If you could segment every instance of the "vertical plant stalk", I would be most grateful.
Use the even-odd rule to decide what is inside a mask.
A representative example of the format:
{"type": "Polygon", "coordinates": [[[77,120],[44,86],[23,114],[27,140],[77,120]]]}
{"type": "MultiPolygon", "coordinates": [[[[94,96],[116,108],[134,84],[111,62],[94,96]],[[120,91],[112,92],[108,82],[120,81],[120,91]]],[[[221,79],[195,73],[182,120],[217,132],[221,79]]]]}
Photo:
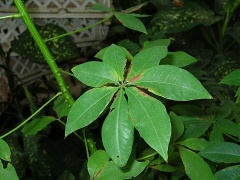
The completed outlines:
{"type": "Polygon", "coordinates": [[[27,8],[26,10],[24,3],[21,1],[23,0],[14,0],[15,6],[16,6],[18,11],[21,15],[21,17],[28,29],[30,33],[34,39],[36,43],[43,55],[53,74],[57,82],[66,101],[69,105],[70,107],[74,104],[74,100],[65,82],[60,73],[60,70],[50,52],[44,41],[36,28],[31,18],[28,13],[27,8]]]}
{"type": "MultiPolygon", "coordinates": [[[[61,71],[55,61],[44,41],[36,28],[22,0],[14,0],[15,5],[19,13],[18,17],[21,17],[35,41],[40,50],[44,57],[54,76],[57,82],[60,87],[62,93],[64,97],[66,102],[68,103],[70,107],[74,104],[75,101],[70,92],[64,80],[61,75],[61,71]]],[[[95,150],[96,148],[95,144],[89,143],[89,144],[88,148],[92,148],[93,145],[95,150]]],[[[104,19],[109,19],[110,17],[110,16],[106,18],[104,19]]],[[[93,141],[91,138],[91,142],[93,142],[93,141]]]]}

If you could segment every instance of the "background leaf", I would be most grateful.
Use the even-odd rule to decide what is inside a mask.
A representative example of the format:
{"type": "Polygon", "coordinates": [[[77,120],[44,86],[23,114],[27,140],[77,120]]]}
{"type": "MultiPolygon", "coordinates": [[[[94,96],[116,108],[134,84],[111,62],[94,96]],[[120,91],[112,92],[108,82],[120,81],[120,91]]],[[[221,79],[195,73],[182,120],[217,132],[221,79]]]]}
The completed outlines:
{"type": "Polygon", "coordinates": [[[197,99],[209,99],[212,97],[211,96],[207,91],[201,84],[198,79],[197,79],[191,74],[185,70],[174,66],[168,65],[160,65],[150,68],[146,69],[137,79],[133,84],[137,85],[143,88],[147,88],[150,92],[168,99],[181,101],[185,101],[197,99]]]}
{"type": "Polygon", "coordinates": [[[210,143],[204,139],[192,138],[188,138],[190,139],[187,139],[183,141],[178,142],[178,144],[182,145],[188,148],[193,150],[200,151],[204,149],[205,148],[210,145],[210,143]]]}
{"type": "Polygon", "coordinates": [[[114,13],[116,17],[124,26],[133,30],[138,31],[144,33],[148,34],[147,33],[146,29],[143,23],[133,15],[124,13],[114,12],[116,13],[114,13]]]}
{"type": "Polygon", "coordinates": [[[216,143],[212,144],[201,151],[200,151],[199,155],[200,155],[210,160],[211,161],[218,163],[223,163],[221,162],[228,163],[239,163],[240,161],[240,145],[229,142],[222,142],[220,143],[216,143]]]}
{"type": "Polygon", "coordinates": [[[135,128],[137,129],[141,137],[145,140],[147,144],[155,150],[162,156],[165,161],[168,157],[168,147],[170,139],[171,131],[171,126],[169,117],[163,104],[159,101],[149,96],[143,92],[134,87],[125,88],[127,93],[130,116],[135,128]]]}
{"type": "Polygon", "coordinates": [[[174,112],[170,112],[169,115],[171,120],[172,132],[171,137],[175,140],[179,138],[183,133],[184,131],[184,125],[183,123],[174,112]]]}
{"type": "Polygon", "coordinates": [[[1,161],[0,164],[0,179],[5,180],[17,180],[19,179],[15,170],[13,166],[11,165],[13,164],[8,163],[6,167],[7,168],[3,168],[3,165],[1,161]]]}
{"type": "Polygon", "coordinates": [[[146,49],[142,51],[141,51],[133,57],[132,62],[132,66],[129,73],[127,77],[127,80],[132,80],[130,79],[137,75],[138,75],[144,70],[151,67],[159,65],[160,60],[166,56],[167,54],[167,47],[165,46],[154,46],[154,47],[146,49]]]}
{"type": "Polygon", "coordinates": [[[2,139],[0,137],[0,159],[7,161],[11,161],[10,156],[11,156],[11,152],[9,147],[7,143],[2,139]]]}
{"type": "Polygon", "coordinates": [[[41,118],[37,118],[33,120],[27,124],[23,127],[22,132],[26,135],[33,135],[37,134],[37,132],[42,130],[43,129],[49,124],[54,121],[55,121],[56,118],[51,116],[42,116],[41,118]]]}
{"type": "Polygon", "coordinates": [[[214,174],[214,179],[217,180],[236,180],[240,179],[240,165],[235,165],[237,166],[231,166],[226,168],[219,171],[214,174]]]}
{"type": "Polygon", "coordinates": [[[185,168],[186,173],[191,180],[201,180],[205,179],[208,180],[212,180],[214,179],[213,174],[208,164],[197,154],[192,151],[180,146],[179,145],[180,155],[182,160],[185,168]]]}
{"type": "Polygon", "coordinates": [[[172,65],[178,67],[184,67],[193,63],[197,61],[195,58],[188,54],[182,51],[177,51],[179,52],[168,52],[167,56],[163,59],[161,60],[160,64],[167,64],[172,65]]]}
{"type": "Polygon", "coordinates": [[[125,166],[127,167],[121,168],[117,167],[113,162],[114,161],[109,161],[106,165],[94,178],[94,179],[99,180],[112,180],[114,176],[114,180],[117,180],[130,179],[137,176],[145,169],[148,164],[148,161],[144,162],[140,162],[133,160],[135,161],[131,161],[125,166]]]}
{"type": "Polygon", "coordinates": [[[70,108],[67,102],[65,102],[65,98],[63,96],[59,96],[54,102],[54,104],[53,108],[56,113],[59,119],[60,118],[68,115],[70,108]]]}
{"type": "Polygon", "coordinates": [[[111,107],[111,111],[104,122],[102,128],[102,139],[104,147],[111,158],[118,167],[122,167],[125,166],[128,160],[132,150],[134,130],[134,127],[129,117],[128,110],[127,102],[124,96],[124,91],[121,89],[119,92],[117,97],[113,103],[111,107]]]}
{"type": "Polygon", "coordinates": [[[89,174],[92,177],[96,177],[98,173],[102,171],[102,170],[106,165],[108,162],[110,158],[105,151],[101,150],[99,150],[95,152],[88,160],[87,166],[89,174]]]}
{"type": "Polygon", "coordinates": [[[145,41],[143,45],[144,47],[144,49],[146,49],[156,46],[164,46],[168,47],[170,45],[171,41],[171,39],[157,39],[159,40],[149,41],[145,41]]]}
{"type": "Polygon", "coordinates": [[[106,84],[111,83],[118,84],[118,82],[119,78],[117,72],[109,65],[105,63],[95,61],[91,61],[74,67],[72,70],[73,73],[76,78],[83,83],[89,86],[94,87],[100,87],[106,84]]]}
{"type": "Polygon", "coordinates": [[[78,129],[82,128],[88,125],[98,118],[97,117],[103,112],[103,111],[109,103],[111,100],[114,94],[117,90],[117,88],[111,87],[104,87],[100,88],[95,88],[91,90],[88,91],[79,97],[71,108],[68,117],[65,130],[65,136],[66,136],[78,129]]]}
{"type": "Polygon", "coordinates": [[[237,69],[230,73],[222,79],[220,83],[223,84],[230,85],[234,85],[239,86],[240,84],[240,69],[237,69]]]}
{"type": "Polygon", "coordinates": [[[120,81],[122,81],[123,80],[124,70],[126,64],[126,60],[125,53],[121,48],[113,44],[114,45],[109,46],[106,50],[103,56],[103,62],[111,66],[117,73],[120,81]]]}

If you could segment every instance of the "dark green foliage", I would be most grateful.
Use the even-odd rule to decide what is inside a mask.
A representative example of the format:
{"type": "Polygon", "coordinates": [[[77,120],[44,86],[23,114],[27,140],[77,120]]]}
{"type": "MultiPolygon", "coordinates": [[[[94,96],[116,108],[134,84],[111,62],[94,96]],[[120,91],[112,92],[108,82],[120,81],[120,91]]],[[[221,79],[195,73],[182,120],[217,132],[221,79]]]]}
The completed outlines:
{"type": "MultiPolygon", "coordinates": [[[[79,53],[77,48],[70,36],[67,36],[60,38],[49,41],[46,43],[53,57],[57,62],[61,62],[75,58],[79,56],[79,53]]],[[[14,51],[21,55],[25,56],[34,62],[43,63],[45,62],[44,58],[42,54],[38,48],[34,40],[28,30],[27,30],[21,34],[18,38],[18,40],[16,40],[12,41],[11,46],[13,50],[14,51]]],[[[48,24],[44,26],[37,26],[37,28],[42,38],[46,40],[50,38],[59,35],[67,33],[64,29],[56,25],[52,24],[48,24]]]]}

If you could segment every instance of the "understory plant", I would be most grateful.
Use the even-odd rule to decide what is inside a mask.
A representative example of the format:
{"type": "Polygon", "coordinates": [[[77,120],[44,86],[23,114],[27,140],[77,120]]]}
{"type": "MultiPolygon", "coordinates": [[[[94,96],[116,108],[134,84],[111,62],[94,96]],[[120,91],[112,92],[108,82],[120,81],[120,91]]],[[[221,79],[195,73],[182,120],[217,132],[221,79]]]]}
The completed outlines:
{"type": "MultiPolygon", "coordinates": [[[[102,49],[95,55],[96,59],[72,67],[72,73],[63,72],[72,76],[87,86],[88,90],[75,100],[69,90],[63,78],[62,73],[45,42],[64,37],[70,34],[82,31],[91,26],[43,40],[28,14],[21,0],[14,0],[15,4],[20,14],[11,16],[23,19],[37,46],[40,50],[59,86],[60,90],[42,106],[31,114],[32,115],[13,129],[0,136],[0,179],[19,179],[18,175],[11,162],[11,153],[9,145],[4,139],[11,134],[21,131],[24,137],[23,144],[27,147],[33,145],[26,140],[42,132],[46,132],[53,122],[57,121],[64,126],[64,136],[66,140],[73,134],[85,147],[86,157],[77,176],[71,172],[64,172],[61,176],[47,177],[54,179],[99,179],[103,180],[118,179],[189,179],[198,180],[224,179],[228,177],[235,179],[240,177],[240,150],[239,142],[240,136],[239,115],[240,111],[238,105],[230,101],[217,105],[213,103],[213,98],[198,79],[186,70],[188,66],[198,62],[195,58],[182,51],[168,51],[172,42],[172,38],[143,41],[141,49],[133,55],[125,48],[119,45],[113,44],[102,49]],[[54,115],[39,114],[44,108],[53,102],[54,115]],[[100,129],[100,133],[93,131],[96,126],[100,129]]],[[[97,25],[113,17],[119,21],[126,27],[143,33],[147,33],[145,26],[138,18],[147,16],[133,13],[147,4],[145,3],[119,12],[96,4],[91,8],[109,13],[108,17],[93,25],[97,25]]],[[[30,102],[32,101],[30,92],[26,91],[30,102]]]]}

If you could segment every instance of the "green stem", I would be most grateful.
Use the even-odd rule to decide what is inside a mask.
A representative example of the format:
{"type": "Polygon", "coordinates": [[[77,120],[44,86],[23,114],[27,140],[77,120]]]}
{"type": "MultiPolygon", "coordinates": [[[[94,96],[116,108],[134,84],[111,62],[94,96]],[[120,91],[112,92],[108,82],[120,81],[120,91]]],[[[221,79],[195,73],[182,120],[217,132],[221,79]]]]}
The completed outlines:
{"type": "Polygon", "coordinates": [[[40,35],[33,22],[28,13],[28,12],[23,3],[22,0],[14,0],[14,2],[20,14],[21,13],[22,14],[22,18],[24,22],[35,41],[37,45],[42,53],[52,72],[57,82],[60,87],[62,93],[69,105],[70,106],[72,106],[74,104],[74,100],[64,80],[61,76],[59,68],[53,58],[48,48],[40,35]]]}
{"type": "MultiPolygon", "coordinates": [[[[85,142],[83,138],[78,134],[76,132],[72,132],[74,133],[74,136],[75,134],[77,138],[78,137],[81,141],[85,142]]],[[[57,119],[61,124],[65,126],[66,124],[62,121],[59,119],[57,119]]]]}
{"type": "Polygon", "coordinates": [[[60,69],[60,72],[64,74],[66,74],[70,76],[75,77],[73,74],[66,71],[60,69]]]}
{"type": "Polygon", "coordinates": [[[0,135],[0,139],[1,139],[7,136],[15,131],[21,127],[34,117],[36,115],[51,102],[56,98],[62,94],[60,91],[59,93],[58,93],[48,101],[42,106],[34,113],[24,121],[16,127],[10,131],[5,134],[1,136],[0,135]]]}
{"type": "Polygon", "coordinates": [[[0,17],[0,20],[10,18],[21,18],[22,16],[22,14],[18,13],[20,14],[14,14],[6,16],[0,17]]]}
{"type": "Polygon", "coordinates": [[[51,38],[44,40],[46,42],[56,39],[61,38],[65,36],[67,36],[73,34],[78,33],[91,28],[100,24],[101,24],[111,18],[114,14],[112,13],[110,13],[107,17],[93,24],[83,28],[75,30],[76,31],[69,32],[61,35],[55,36],[51,38]]]}
{"type": "Polygon", "coordinates": [[[85,129],[83,129],[82,134],[83,132],[85,146],[87,155],[87,159],[88,158],[90,157],[89,153],[87,140],[86,135],[85,129]]]}

